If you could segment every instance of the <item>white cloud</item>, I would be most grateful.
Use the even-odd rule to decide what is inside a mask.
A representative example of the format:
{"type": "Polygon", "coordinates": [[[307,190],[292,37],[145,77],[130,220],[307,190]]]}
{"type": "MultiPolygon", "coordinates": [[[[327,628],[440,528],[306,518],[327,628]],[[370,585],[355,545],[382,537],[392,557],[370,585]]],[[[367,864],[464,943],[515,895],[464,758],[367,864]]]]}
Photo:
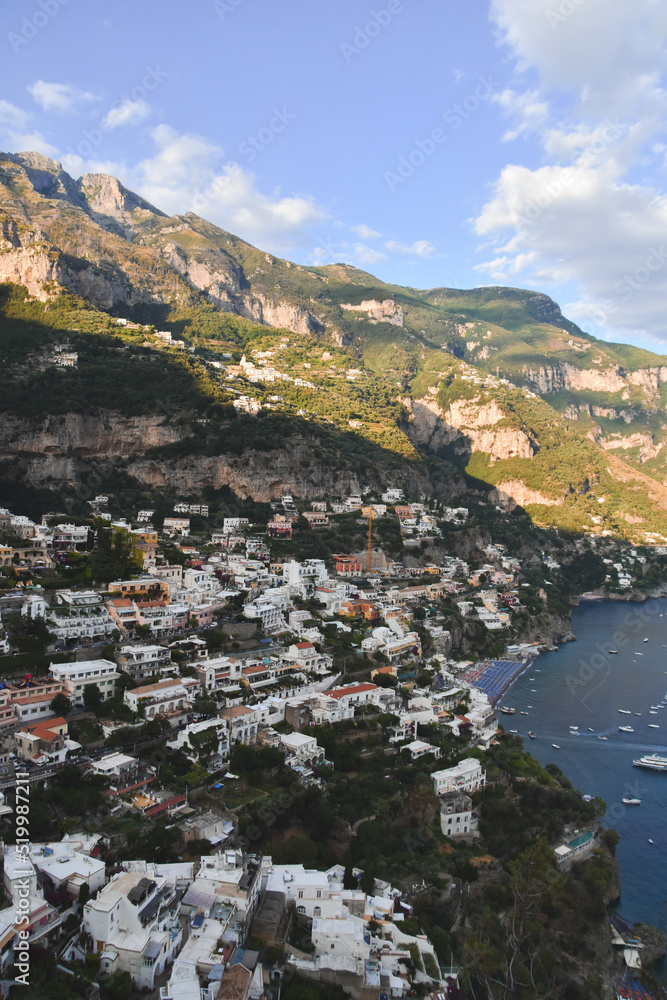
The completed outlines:
{"type": "Polygon", "coordinates": [[[667,232],[667,205],[659,146],[667,116],[667,96],[661,82],[667,48],[667,8],[658,0],[583,0],[565,5],[551,0],[492,0],[492,11],[501,44],[509,46],[517,62],[517,71],[531,80],[497,95],[494,100],[514,121],[505,139],[530,130],[538,134],[546,163],[535,168],[512,162],[502,169],[491,196],[474,221],[475,231],[485,239],[488,259],[477,267],[499,281],[551,287],[568,284],[579,289],[579,299],[570,305],[570,315],[587,319],[588,327],[639,332],[665,340],[663,303],[667,294],[667,248],[661,243],[667,232]],[[644,173],[638,184],[635,167],[656,162],[655,175],[644,173]]]}
{"type": "Polygon", "coordinates": [[[361,243],[354,244],[354,253],[357,261],[363,264],[373,265],[388,260],[387,255],[373,248],[361,243]]]}
{"type": "Polygon", "coordinates": [[[547,102],[539,99],[537,90],[528,90],[520,94],[510,88],[506,88],[501,92],[492,95],[491,101],[500,105],[507,116],[517,120],[516,125],[503,135],[503,141],[510,141],[527,131],[532,131],[542,125],[548,116],[549,111],[547,102]]]}
{"type": "Polygon", "coordinates": [[[66,113],[74,111],[82,104],[95,100],[93,93],[79,90],[68,84],[51,83],[41,80],[37,80],[27,88],[34,101],[46,112],[55,112],[66,113]]]}
{"type": "Polygon", "coordinates": [[[150,107],[144,99],[137,100],[126,100],[109,111],[102,121],[102,127],[108,130],[112,130],[121,126],[134,125],[144,120],[150,114],[150,107]]]}
{"type": "Polygon", "coordinates": [[[387,250],[404,255],[410,255],[424,258],[429,257],[436,253],[436,248],[429,241],[423,240],[419,240],[408,246],[396,241],[387,241],[384,245],[387,250]]]}
{"type": "Polygon", "coordinates": [[[0,126],[7,127],[13,129],[24,129],[27,127],[30,117],[28,113],[5,100],[0,100],[0,126]]]}
{"type": "Polygon", "coordinates": [[[327,215],[309,196],[284,196],[278,189],[267,195],[257,189],[255,177],[233,161],[221,164],[223,150],[205,138],[197,135],[183,135],[166,125],[159,125],[150,133],[157,147],[155,155],[141,161],[125,182],[162,210],[176,214],[192,211],[250,241],[279,253],[312,241],[311,228],[326,219],[327,215]]]}
{"type": "Polygon", "coordinates": [[[358,224],[360,225],[351,226],[352,231],[356,233],[360,238],[366,240],[379,238],[381,237],[381,233],[372,229],[364,224],[358,224]]]}
{"type": "Polygon", "coordinates": [[[48,156],[53,156],[57,154],[56,148],[47,141],[39,131],[30,129],[32,117],[29,113],[5,100],[0,100],[0,147],[17,152],[26,151],[36,151],[48,156]]]}

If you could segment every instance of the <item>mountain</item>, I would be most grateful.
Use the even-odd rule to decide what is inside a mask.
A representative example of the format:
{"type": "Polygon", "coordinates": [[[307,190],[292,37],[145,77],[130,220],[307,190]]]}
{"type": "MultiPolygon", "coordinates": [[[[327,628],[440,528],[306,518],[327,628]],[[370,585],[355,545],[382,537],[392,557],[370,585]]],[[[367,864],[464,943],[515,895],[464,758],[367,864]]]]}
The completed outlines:
{"type": "Polygon", "coordinates": [[[153,489],[200,495],[203,490],[228,488],[238,495],[264,501],[286,489],[302,497],[343,493],[388,483],[455,499],[472,493],[509,510],[520,504],[538,523],[617,534],[639,541],[667,539],[667,358],[637,348],[598,341],[565,319],[549,296],[515,288],[417,289],[387,284],[349,264],[307,267],[274,257],[193,214],[169,217],[106,174],[71,178],[58,163],[36,153],[0,154],[0,282],[4,282],[0,338],[3,421],[0,436],[1,475],[27,489],[82,493],[82,482],[94,475],[153,489]],[[180,350],[154,335],[155,327],[184,342],[180,350]],[[66,352],[77,355],[75,368],[60,363],[66,352]]]}

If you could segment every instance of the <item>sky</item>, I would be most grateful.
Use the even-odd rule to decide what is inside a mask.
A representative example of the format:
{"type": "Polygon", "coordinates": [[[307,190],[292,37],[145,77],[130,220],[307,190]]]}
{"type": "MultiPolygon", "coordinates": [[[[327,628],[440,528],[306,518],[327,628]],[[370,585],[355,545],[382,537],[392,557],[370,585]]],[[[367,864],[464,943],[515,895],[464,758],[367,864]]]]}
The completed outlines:
{"type": "Polygon", "coordinates": [[[11,152],[36,150],[61,161],[70,174],[109,172],[168,214],[193,211],[265,250],[305,265],[347,261],[389,282],[421,288],[508,285],[545,291],[559,302],[565,314],[595,336],[667,351],[667,141],[665,137],[667,10],[664,0],[442,0],[112,0],[14,0],[0,8],[0,149],[11,152]]]}

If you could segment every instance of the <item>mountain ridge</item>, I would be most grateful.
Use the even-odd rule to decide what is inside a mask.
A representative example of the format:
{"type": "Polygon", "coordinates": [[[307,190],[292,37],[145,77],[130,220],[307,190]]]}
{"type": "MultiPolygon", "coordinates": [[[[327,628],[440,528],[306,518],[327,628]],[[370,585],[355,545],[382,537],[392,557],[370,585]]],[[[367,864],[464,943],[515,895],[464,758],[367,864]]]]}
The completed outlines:
{"type": "MultiPolygon", "coordinates": [[[[22,340],[22,322],[32,331],[53,321],[46,315],[61,310],[66,337],[80,347],[79,373],[56,376],[68,393],[55,400],[45,368],[44,348],[25,350],[22,364],[40,388],[40,400],[27,401],[19,371],[6,384],[7,412],[41,419],[60,412],[63,398],[89,413],[96,407],[95,379],[104,378],[98,354],[128,373],[127,357],[150,359],[167,374],[206,387],[204,407],[223,407],[204,427],[187,424],[188,392],[178,389],[181,432],[159,432],[143,460],[132,454],[132,467],[146,482],[169,481],[168,463],[182,487],[205,488],[207,478],[175,470],[188,448],[207,458],[210,484],[226,476],[212,467],[228,445],[232,408],[251,398],[267,429],[286,413],[297,435],[347,435],[378,462],[418,461],[422,484],[435,475],[440,488],[458,494],[471,477],[507,506],[521,504],[541,523],[640,535],[656,530],[667,538],[667,358],[637,348],[598,341],[567,320],[556,303],[543,293],[512,288],[420,289],[386,283],[346,263],[313,268],[279,259],[191,213],[170,217],[108,175],[90,173],[75,181],[54,160],[31,154],[0,154],[0,281],[24,288],[42,307],[22,305],[20,290],[6,298],[5,323],[14,324],[13,351],[22,340]],[[180,359],[140,329],[147,323],[182,338],[190,360],[180,359]],[[131,335],[114,328],[116,315],[138,325],[131,335]],[[226,351],[240,367],[217,361],[226,351]],[[651,509],[636,498],[640,483],[651,509]],[[271,403],[269,381],[281,386],[271,403]]],[[[76,479],[76,468],[56,473],[54,458],[38,463],[26,475],[40,485],[59,476],[76,479]]],[[[7,460],[22,450],[22,432],[3,439],[2,452],[7,460]]],[[[306,475],[275,476],[275,490],[288,483],[307,492],[306,475]]],[[[314,461],[310,477],[331,489],[334,482],[314,461]]],[[[73,434],[65,449],[83,456],[88,447],[73,434]]],[[[350,461],[345,489],[356,489],[361,482],[350,461]]],[[[311,462],[298,447],[290,462],[311,462]]],[[[271,460],[281,465],[279,442],[271,460]]]]}

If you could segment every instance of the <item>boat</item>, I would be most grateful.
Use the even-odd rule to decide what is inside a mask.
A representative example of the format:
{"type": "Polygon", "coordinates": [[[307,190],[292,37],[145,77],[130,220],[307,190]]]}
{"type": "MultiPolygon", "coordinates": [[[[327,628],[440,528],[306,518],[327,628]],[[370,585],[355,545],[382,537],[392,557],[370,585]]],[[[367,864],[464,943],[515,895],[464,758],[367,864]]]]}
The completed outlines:
{"type": "Polygon", "coordinates": [[[657,724],[648,724],[648,728],[649,728],[657,729],[661,727],[657,724]]]}
{"type": "Polygon", "coordinates": [[[598,739],[603,741],[607,741],[608,739],[608,737],[602,735],[598,735],[598,739]]]}
{"type": "Polygon", "coordinates": [[[628,726],[619,726],[619,731],[627,733],[634,733],[635,731],[632,727],[628,726]]]}
{"type": "Polygon", "coordinates": [[[512,715],[516,713],[516,709],[505,706],[502,706],[499,710],[501,713],[506,714],[512,715]]]}
{"type": "Polygon", "coordinates": [[[635,716],[641,717],[641,713],[637,712],[634,712],[635,716]]]}
{"type": "Polygon", "coordinates": [[[587,802],[591,802],[593,798],[592,796],[588,794],[583,794],[582,797],[583,801],[587,802]]]}
{"type": "Polygon", "coordinates": [[[520,712],[521,715],[525,715],[526,716],[530,714],[526,711],[521,710],[523,711],[520,712]]]}
{"type": "Polygon", "coordinates": [[[625,714],[629,715],[632,714],[630,710],[626,710],[620,709],[617,711],[621,714],[625,714]]]}
{"type": "Polygon", "coordinates": [[[595,730],[590,727],[588,727],[588,731],[592,733],[595,732],[593,731],[595,730]]]}
{"type": "Polygon", "coordinates": [[[576,730],[570,730],[570,731],[569,735],[579,737],[577,736],[582,735],[576,730]]]}
{"type": "Polygon", "coordinates": [[[622,798],[621,802],[625,805],[641,805],[641,799],[637,798],[622,798]]]}
{"type": "Polygon", "coordinates": [[[633,766],[641,767],[653,770],[663,771],[667,771],[667,758],[654,753],[650,755],[645,755],[638,759],[633,761],[633,766]]]}
{"type": "Polygon", "coordinates": [[[647,714],[658,715],[657,710],[649,710],[649,713],[647,714]]]}
{"type": "Polygon", "coordinates": [[[560,749],[560,746],[554,743],[552,745],[553,748],[560,749]]]}
{"type": "Polygon", "coordinates": [[[528,709],[532,709],[533,707],[532,705],[528,705],[527,707],[528,709]]]}
{"type": "Polygon", "coordinates": [[[649,639],[644,637],[643,642],[645,642],[645,643],[649,641],[649,639]]]}
{"type": "Polygon", "coordinates": [[[614,649],[611,649],[607,651],[610,654],[618,654],[618,650],[614,649]]]}
{"type": "Polygon", "coordinates": [[[515,729],[511,729],[508,731],[512,734],[517,734],[518,732],[519,731],[515,729]]]}
{"type": "Polygon", "coordinates": [[[536,733],[533,731],[529,731],[529,733],[528,734],[531,739],[535,739],[536,737],[536,733]]]}
{"type": "Polygon", "coordinates": [[[649,844],[653,845],[654,841],[650,838],[649,837],[648,842],[649,844]]]}
{"type": "Polygon", "coordinates": [[[578,730],[579,728],[578,726],[574,725],[570,725],[569,728],[571,730],[578,730]]]}

